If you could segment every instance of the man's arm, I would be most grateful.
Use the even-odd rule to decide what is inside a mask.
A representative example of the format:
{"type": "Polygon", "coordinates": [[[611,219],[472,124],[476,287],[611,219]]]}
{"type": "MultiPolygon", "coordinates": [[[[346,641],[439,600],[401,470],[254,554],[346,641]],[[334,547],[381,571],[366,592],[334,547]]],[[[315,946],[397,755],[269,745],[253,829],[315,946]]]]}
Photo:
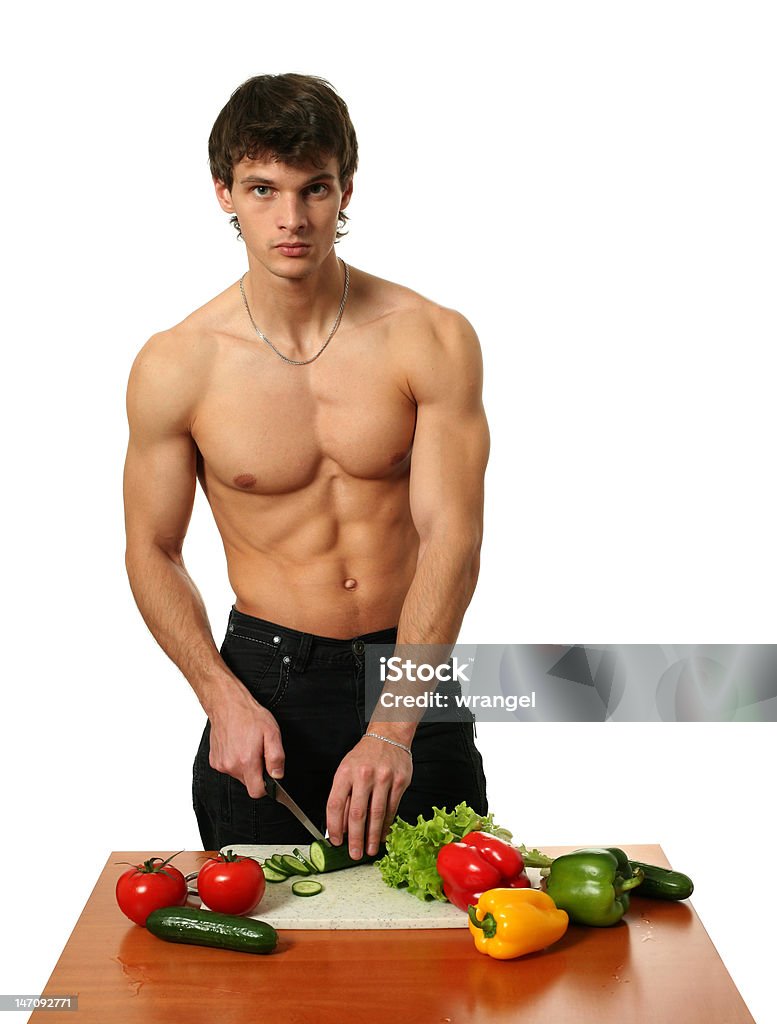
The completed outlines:
{"type": "Polygon", "coordinates": [[[418,409],[410,476],[410,510],[420,541],[416,573],[403,605],[399,623],[397,646],[419,644],[454,645],[477,583],[483,526],[484,478],[489,451],[489,433],[482,401],[482,359],[476,333],[463,317],[446,310],[439,332],[441,340],[410,380],[418,409]]]}
{"type": "Polygon", "coordinates": [[[127,391],[127,412],[130,431],[124,476],[127,573],[136,603],[151,633],[191,684],[211,723],[210,765],[243,781],[252,797],[264,796],[261,770],[264,761],[270,774],[281,777],[285,760],[278,727],[274,717],[257,703],[222,660],[214,642],[203,599],[184,566],[182,549],[192,510],[196,486],[196,446],[189,430],[196,403],[198,375],[184,341],[168,333],[154,336],[138,354],[131,371],[127,391]]]}
{"type": "MultiPolygon", "coordinates": [[[[482,359],[476,334],[464,318],[448,309],[438,311],[432,344],[421,346],[408,374],[408,382],[418,407],[410,476],[410,511],[420,539],[416,571],[403,605],[398,626],[397,650],[419,644],[437,645],[443,661],[455,642],[477,581],[483,520],[483,483],[489,448],[489,434],[482,402],[482,359]]],[[[352,856],[360,856],[366,826],[367,852],[374,853],[393,820],[402,795],[412,779],[412,765],[406,751],[366,736],[342,761],[334,780],[327,810],[330,839],[338,844],[346,831],[352,856]]],[[[377,708],[367,730],[410,746],[416,725],[409,722],[383,721],[377,708]]]]}

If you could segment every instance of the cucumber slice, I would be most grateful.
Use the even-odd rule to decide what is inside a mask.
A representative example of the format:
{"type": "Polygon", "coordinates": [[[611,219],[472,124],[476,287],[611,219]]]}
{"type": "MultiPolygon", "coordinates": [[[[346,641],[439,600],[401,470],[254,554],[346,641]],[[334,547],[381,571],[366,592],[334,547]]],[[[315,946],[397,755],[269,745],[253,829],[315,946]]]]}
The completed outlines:
{"type": "Polygon", "coordinates": [[[301,861],[296,857],[289,855],[282,855],[281,860],[285,869],[288,874],[308,876],[311,872],[310,869],[301,861]]]}
{"type": "Polygon", "coordinates": [[[278,871],[275,867],[269,864],[265,863],[262,868],[266,881],[274,883],[286,880],[289,876],[287,873],[278,871]]]}
{"type": "Polygon", "coordinates": [[[306,865],[311,873],[315,873],[316,869],[314,865],[310,862],[298,848],[293,849],[293,855],[299,859],[302,863],[306,865]]]}
{"type": "Polygon", "coordinates": [[[300,879],[292,883],[292,892],[296,895],[306,897],[317,895],[323,890],[323,885],[318,881],[310,879],[300,879]]]}
{"type": "Polygon", "coordinates": [[[293,872],[283,863],[282,855],[276,854],[264,862],[280,873],[282,873],[288,878],[293,872]]]}

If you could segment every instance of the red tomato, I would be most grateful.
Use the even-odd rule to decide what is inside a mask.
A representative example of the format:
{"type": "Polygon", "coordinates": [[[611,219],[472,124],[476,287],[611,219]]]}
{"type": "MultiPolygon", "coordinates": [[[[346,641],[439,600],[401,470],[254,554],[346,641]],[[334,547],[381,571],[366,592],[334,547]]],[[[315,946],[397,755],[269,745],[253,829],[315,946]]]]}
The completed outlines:
{"type": "Polygon", "coordinates": [[[173,906],[183,906],[187,897],[187,885],[184,875],[168,862],[173,858],[164,861],[159,857],[154,857],[144,863],[131,867],[120,876],[116,885],[116,899],[121,910],[129,919],[140,925],[145,926],[147,917],[153,910],[173,906]]]}
{"type": "Polygon", "coordinates": [[[265,892],[266,882],[261,865],[253,858],[236,855],[231,851],[209,859],[200,870],[197,879],[197,887],[199,895],[208,908],[217,912],[237,915],[250,913],[258,906],[265,892]]]}

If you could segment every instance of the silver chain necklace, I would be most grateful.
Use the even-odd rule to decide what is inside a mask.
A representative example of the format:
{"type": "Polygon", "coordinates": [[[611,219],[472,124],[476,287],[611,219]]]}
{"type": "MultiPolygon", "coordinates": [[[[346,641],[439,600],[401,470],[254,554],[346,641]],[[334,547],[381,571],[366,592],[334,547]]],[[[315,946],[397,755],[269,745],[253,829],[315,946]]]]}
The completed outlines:
{"type": "Polygon", "coordinates": [[[239,285],[244,305],[250,321],[258,337],[263,341],[283,360],[287,363],[295,365],[306,365],[318,359],[329,343],[339,327],[348,297],[350,279],[349,266],[341,259],[345,272],[343,293],[339,309],[330,333],[321,347],[313,356],[305,360],[294,360],[283,354],[257,326],[252,316],[245,293],[243,282],[247,272],[240,279],[239,285]]]}

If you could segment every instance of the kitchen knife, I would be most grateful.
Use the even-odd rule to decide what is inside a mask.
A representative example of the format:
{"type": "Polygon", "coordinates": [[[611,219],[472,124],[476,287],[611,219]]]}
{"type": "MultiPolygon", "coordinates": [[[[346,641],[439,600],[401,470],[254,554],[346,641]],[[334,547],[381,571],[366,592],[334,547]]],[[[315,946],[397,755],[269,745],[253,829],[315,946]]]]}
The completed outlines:
{"type": "Polygon", "coordinates": [[[283,787],[264,770],[263,777],[267,795],[272,799],[288,808],[297,819],[316,840],[326,841],[325,837],[289,795],[283,787]]]}

